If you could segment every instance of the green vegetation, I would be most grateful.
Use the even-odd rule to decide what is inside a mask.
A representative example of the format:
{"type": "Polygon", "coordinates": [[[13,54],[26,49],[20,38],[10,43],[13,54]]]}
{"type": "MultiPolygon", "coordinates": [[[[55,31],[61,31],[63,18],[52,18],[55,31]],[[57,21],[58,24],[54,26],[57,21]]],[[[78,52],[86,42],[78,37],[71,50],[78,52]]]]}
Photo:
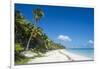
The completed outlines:
{"type": "MultiPolygon", "coordinates": [[[[40,19],[44,14],[42,10],[38,8],[35,10],[33,10],[34,17],[35,19],[34,18],[35,22],[35,25],[37,25],[37,24],[40,19]]],[[[34,28],[36,29],[32,28],[32,31],[30,37],[28,41],[26,50],[28,50],[30,42],[30,41],[32,38],[34,32],[37,31],[38,34],[39,33],[40,36],[42,34],[40,33],[36,30],[39,28],[34,28]]]]}
{"type": "Polygon", "coordinates": [[[43,53],[42,54],[47,52],[48,51],[57,49],[61,49],[65,47],[60,44],[58,44],[54,42],[50,39],[49,38],[45,33],[44,33],[42,28],[37,26],[37,23],[44,14],[40,9],[37,9],[33,11],[33,12],[35,19],[36,22],[34,24],[28,21],[25,18],[21,13],[21,12],[16,10],[15,13],[15,64],[24,64],[28,61],[29,61],[30,58],[23,56],[25,55],[20,54],[25,51],[30,51],[34,53],[35,53],[39,54],[38,55],[34,57],[39,57],[43,56],[39,53],[43,53]]]}

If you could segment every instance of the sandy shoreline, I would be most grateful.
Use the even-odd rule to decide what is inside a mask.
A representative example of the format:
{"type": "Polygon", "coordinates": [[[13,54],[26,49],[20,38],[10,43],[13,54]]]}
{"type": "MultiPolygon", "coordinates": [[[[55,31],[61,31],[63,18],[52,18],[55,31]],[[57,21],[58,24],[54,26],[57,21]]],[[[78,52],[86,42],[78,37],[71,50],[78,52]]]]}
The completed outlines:
{"type": "Polygon", "coordinates": [[[58,49],[60,50],[56,50],[50,51],[43,55],[45,56],[41,57],[38,57],[34,59],[31,59],[28,63],[28,64],[33,63],[38,63],[51,62],[57,62],[70,61],[75,61],[88,60],[92,60],[94,59],[90,58],[79,55],[72,53],[71,53],[64,49],[58,49]]]}

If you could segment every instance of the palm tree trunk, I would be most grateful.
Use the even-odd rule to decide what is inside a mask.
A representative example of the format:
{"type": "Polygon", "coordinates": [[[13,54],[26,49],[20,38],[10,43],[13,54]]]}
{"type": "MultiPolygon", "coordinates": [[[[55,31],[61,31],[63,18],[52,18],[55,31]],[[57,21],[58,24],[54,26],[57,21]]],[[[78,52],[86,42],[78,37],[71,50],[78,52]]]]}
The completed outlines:
{"type": "Polygon", "coordinates": [[[31,34],[27,44],[26,51],[30,48],[29,47],[30,41],[32,37],[32,32],[31,34]]]}
{"type": "MultiPolygon", "coordinates": [[[[32,31],[31,34],[27,44],[26,51],[29,49],[30,39],[31,41],[32,35],[32,31]]],[[[38,19],[35,19],[35,22],[34,24],[36,27],[38,19]]]]}

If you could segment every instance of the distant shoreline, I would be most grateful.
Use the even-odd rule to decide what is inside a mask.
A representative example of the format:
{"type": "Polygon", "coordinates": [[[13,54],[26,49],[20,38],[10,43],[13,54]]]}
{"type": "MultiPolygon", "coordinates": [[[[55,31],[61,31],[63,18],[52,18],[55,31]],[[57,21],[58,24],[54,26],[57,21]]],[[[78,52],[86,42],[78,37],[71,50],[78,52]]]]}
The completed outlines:
{"type": "Polygon", "coordinates": [[[93,59],[83,56],[75,54],[70,52],[65,49],[60,49],[56,50],[48,51],[46,54],[45,53],[43,57],[39,57],[32,59],[28,62],[27,63],[27,64],[36,63],[41,63],[54,62],[63,62],[68,61],[69,63],[69,61],[73,62],[78,61],[93,60],[93,59]]]}

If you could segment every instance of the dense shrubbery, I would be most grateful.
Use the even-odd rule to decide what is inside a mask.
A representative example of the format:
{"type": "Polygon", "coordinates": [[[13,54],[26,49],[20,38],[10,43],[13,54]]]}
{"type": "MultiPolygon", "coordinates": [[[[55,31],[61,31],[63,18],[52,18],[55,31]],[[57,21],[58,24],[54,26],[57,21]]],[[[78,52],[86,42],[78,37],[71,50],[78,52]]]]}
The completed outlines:
{"type": "Polygon", "coordinates": [[[43,32],[43,29],[37,26],[36,26],[33,24],[27,21],[24,16],[19,12],[21,11],[15,11],[15,62],[19,61],[25,58],[24,56],[20,54],[21,52],[26,50],[27,44],[31,34],[32,36],[32,37],[29,44],[29,50],[33,50],[33,52],[39,52],[44,53],[48,51],[49,50],[59,49],[64,48],[61,44],[54,43],[53,41],[49,39],[47,35],[43,32]]]}

